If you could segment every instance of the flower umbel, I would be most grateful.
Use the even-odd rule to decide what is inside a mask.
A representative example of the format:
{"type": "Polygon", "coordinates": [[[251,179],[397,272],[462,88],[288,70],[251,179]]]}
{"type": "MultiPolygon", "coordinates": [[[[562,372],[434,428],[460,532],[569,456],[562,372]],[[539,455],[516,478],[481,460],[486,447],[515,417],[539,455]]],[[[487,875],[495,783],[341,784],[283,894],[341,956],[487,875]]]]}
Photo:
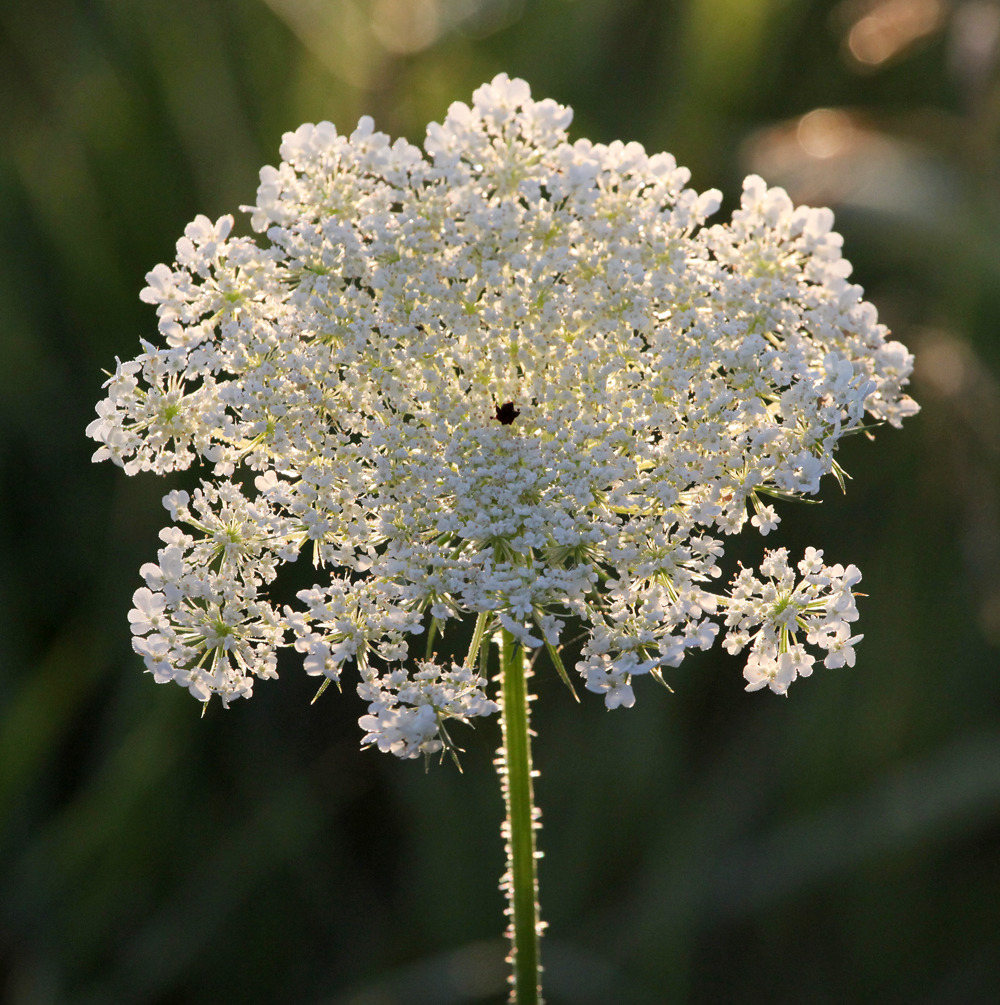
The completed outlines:
{"type": "MultiPolygon", "coordinates": [[[[722,195],[688,189],[689,172],[664,153],[649,156],[639,144],[568,142],[571,111],[501,74],[428,128],[424,153],[401,138],[392,143],[365,116],[349,137],[325,121],[284,135],[279,168],[263,167],[251,226],[267,240],[232,236],[232,218],[194,220],[178,243],[176,263],[154,267],[141,298],[157,307],[161,342],[116,368],[87,433],[101,444],[93,459],[110,459],[130,474],[210,466],[194,497],[176,490],[163,501],[174,521],[129,615],[136,648],[157,681],[176,680],[201,700],[250,696],[254,679],[276,677],[276,649],[295,645],[308,673],[338,682],[354,662],[367,709],[364,742],[407,759],[452,746],[446,724],[495,713],[477,658],[497,632],[504,638],[504,667],[521,673],[519,651],[544,647],[563,676],[560,643],[567,618],[584,623],[586,638],[576,670],[610,708],[635,703],[634,679],[649,673],[660,680],[693,649],[710,649],[724,617],[728,651],[748,649],[747,689],[783,692],[823,654],[826,668],[854,664],[856,567],[827,566],[813,548],[794,569],[784,548],[767,553],[759,571],[740,570],[727,594],[713,592],[725,539],[749,523],[766,536],[781,522],[773,502],[816,494],[824,474],[843,475],[832,456],[841,436],[863,429],[865,416],[897,426],[918,407],[904,392],[914,359],[887,331],[850,277],[829,209],[794,208],[786,193],[750,176],[730,222],[709,225],[722,195]],[[476,613],[473,649],[463,663],[408,662],[412,637],[476,613]],[[320,581],[281,612],[265,596],[281,565],[306,553],[320,581]]],[[[515,803],[531,790],[511,776],[515,803]]]]}
{"type": "MultiPolygon", "coordinates": [[[[253,677],[275,677],[274,649],[292,639],[310,671],[337,680],[345,663],[356,662],[367,694],[403,686],[401,665],[428,609],[439,626],[468,612],[485,612],[528,647],[557,643],[567,614],[590,626],[579,671],[611,707],[633,703],[632,678],[678,665],[689,649],[711,646],[719,607],[726,611],[728,649],[738,652],[755,628],[747,679],[780,690],[811,666],[794,636],[827,650],[827,666],[854,659],[845,616],[816,615],[819,592],[856,579],[820,565],[795,586],[773,552],[767,586],[741,572],[732,600],[706,591],[719,572],[723,538],[750,522],[767,535],[780,518],[762,498],[815,494],[841,436],[860,427],[865,413],[896,425],[917,407],[902,391],[913,361],[851,284],[829,210],[795,209],[784,192],[750,176],[731,223],[708,226],[721,195],[694,192],[670,154],[647,155],[639,144],[567,142],[571,111],[501,75],[427,130],[426,157],[402,138],[391,144],[366,117],[348,138],[326,122],[285,135],[280,168],[263,168],[252,223],[268,242],[231,237],[232,218],[195,220],[178,243],[176,264],[153,269],[142,299],[156,304],[164,343],[117,367],[88,432],[126,473],[173,471],[200,460],[214,471],[191,504],[183,492],[166,498],[172,518],[189,530],[166,529],[158,566],[147,566],[131,619],[138,649],[158,680],[176,679],[200,698],[250,695],[253,677]],[[300,595],[303,607],[278,614],[263,597],[279,566],[303,551],[334,578],[300,595]],[[781,602],[800,619],[783,624],[781,602]]],[[[378,744],[409,757],[412,745],[378,744]]],[[[488,701],[460,715],[492,711],[488,701]]]]}
{"type": "Polygon", "coordinates": [[[822,552],[808,547],[804,560],[798,563],[799,580],[787,562],[787,549],[767,553],[760,569],[767,581],[758,580],[751,570],[743,569],[733,580],[726,621],[730,629],[725,638],[725,646],[731,654],[738,653],[750,642],[751,652],[744,675],[748,682],[745,690],[752,691],[768,686],[777,693],[787,693],[788,686],[796,677],[811,675],[814,659],[797,640],[799,634],[805,635],[808,642],[828,651],[823,664],[829,668],[855,664],[853,645],[864,637],[852,636],[848,625],[859,617],[851,587],[861,580],[861,574],[855,565],[826,567],[822,562],[822,552]]]}

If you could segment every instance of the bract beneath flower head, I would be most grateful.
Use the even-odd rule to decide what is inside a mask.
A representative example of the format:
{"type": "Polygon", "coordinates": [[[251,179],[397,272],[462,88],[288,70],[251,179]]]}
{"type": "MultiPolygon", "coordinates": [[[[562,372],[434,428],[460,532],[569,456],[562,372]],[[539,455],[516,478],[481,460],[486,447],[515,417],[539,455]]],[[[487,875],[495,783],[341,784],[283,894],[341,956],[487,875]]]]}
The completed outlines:
{"type": "MultiPolygon", "coordinates": [[[[785,193],[749,177],[732,223],[708,226],[721,194],[686,189],[689,173],[665,153],[649,157],[639,144],[568,142],[571,111],[501,74],[428,130],[425,151],[377,132],[367,116],[348,138],[324,122],[285,135],[279,168],[264,167],[251,223],[268,241],[231,237],[231,220],[196,219],[178,244],[177,264],[152,270],[142,299],[156,304],[167,345],[120,366],[88,432],[102,444],[94,459],[110,458],[131,473],[188,467],[196,458],[215,466],[194,513],[172,493],[170,514],[204,536],[165,555],[181,572],[146,581],[164,597],[154,624],[163,641],[142,651],[161,679],[170,661],[195,693],[245,693],[232,675],[273,675],[273,649],[291,632],[310,672],[338,680],[342,663],[355,659],[367,687],[383,696],[365,724],[371,743],[412,752],[435,742],[429,711],[403,712],[383,697],[409,685],[372,668],[369,659],[402,660],[426,610],[439,622],[484,611],[531,647],[558,641],[557,615],[575,614],[591,628],[579,670],[613,704],[632,704],[631,676],[679,663],[689,647],[709,648],[718,629],[710,617],[729,601],[704,589],[718,575],[723,536],[741,531],[751,502],[762,534],[777,527],[777,513],[758,496],[816,493],[841,435],[861,425],[865,412],[896,425],[917,407],[902,392],[913,362],[852,284],[828,210],[795,209],[785,193]],[[299,596],[306,606],[279,619],[261,595],[275,568],[303,552],[334,577],[299,596]],[[376,723],[391,720],[394,740],[371,739],[376,723]],[[259,494],[245,497],[247,467],[259,494]]],[[[490,705],[473,686],[475,710],[433,705],[437,718],[479,714],[490,705]]],[[[162,602],[144,595],[133,626],[153,625],[162,602]]],[[[776,660],[796,624],[775,622],[776,660]]],[[[730,637],[749,640],[750,618],[730,637]]]]}

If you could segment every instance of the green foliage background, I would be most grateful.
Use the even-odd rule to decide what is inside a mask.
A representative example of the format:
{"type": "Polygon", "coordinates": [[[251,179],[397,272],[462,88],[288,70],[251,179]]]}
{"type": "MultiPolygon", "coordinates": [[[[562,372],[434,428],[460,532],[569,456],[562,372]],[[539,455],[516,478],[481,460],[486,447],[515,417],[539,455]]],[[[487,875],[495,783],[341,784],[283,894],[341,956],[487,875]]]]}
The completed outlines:
{"type": "MultiPolygon", "coordinates": [[[[576,109],[573,136],[640,141],[691,166],[696,188],[722,187],[731,210],[743,171],[786,142],[808,171],[820,170],[794,146],[796,119],[818,106],[846,109],[858,157],[826,157],[827,185],[856,275],[898,336],[919,350],[915,392],[925,410],[903,430],[847,441],[841,459],[855,479],[843,497],[831,481],[822,507],[783,507],[778,544],[823,546],[829,559],[858,562],[865,574],[859,664],[797,683],[789,698],[743,693],[739,663],[720,652],[693,657],[675,675],[673,696],[644,681],[635,710],[607,713],[596,695],[574,706],[551,671],[536,675],[543,911],[552,926],[544,948],[551,1005],[902,1003],[965,1005],[994,1002],[1000,981],[1000,385],[1000,235],[996,37],[979,64],[967,53],[988,34],[990,0],[941,5],[938,28],[875,68],[852,61],[843,39],[871,4],[800,0],[493,0],[415,53],[390,53],[367,25],[399,33],[428,0],[182,0],[2,0],[0,21],[0,999],[10,1005],[436,1005],[504,1000],[495,723],[466,734],[465,774],[358,751],[360,698],[328,693],[317,705],[293,654],[252,700],[206,714],[178,687],[155,687],[131,649],[125,616],[140,564],[154,557],[167,482],[93,465],[83,432],[115,354],[127,359],[156,328],[137,291],[196,212],[214,217],[253,200],[258,166],[275,161],[281,132],[326,117],[346,132],[366,112],[386,131],[421,141],[424,125],[502,69],[576,109]],[[868,179],[852,193],[845,179],[860,163],[868,179]]],[[[748,536],[728,559],[759,560],[763,542],[748,536]]]]}

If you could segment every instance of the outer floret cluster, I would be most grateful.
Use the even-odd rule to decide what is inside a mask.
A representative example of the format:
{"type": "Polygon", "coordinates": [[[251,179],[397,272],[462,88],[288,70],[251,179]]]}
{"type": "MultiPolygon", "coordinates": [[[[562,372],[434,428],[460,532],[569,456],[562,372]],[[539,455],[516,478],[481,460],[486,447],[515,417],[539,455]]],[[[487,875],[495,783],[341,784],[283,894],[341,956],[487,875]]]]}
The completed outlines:
{"type": "Polygon", "coordinates": [[[164,500],[174,522],[130,614],[137,649],[158,681],[175,679],[200,699],[250,695],[253,679],[276,676],[275,648],[290,644],[304,654],[306,672],[339,681],[345,663],[355,662],[369,707],[365,741],[407,757],[436,748],[444,720],[489,714],[496,709],[472,667],[404,669],[410,637],[472,612],[489,612],[490,631],[503,626],[528,647],[557,646],[567,617],[581,619],[589,632],[577,670],[610,707],[633,704],[632,678],[677,666],[690,648],[709,649],[724,615],[730,652],[749,646],[748,687],[782,690],[813,667],[805,643],[826,651],[826,666],[853,662],[856,568],[826,567],[811,549],[795,575],[782,549],[767,556],[760,579],[743,569],[726,595],[707,589],[721,575],[722,539],[750,524],[766,535],[780,522],[772,500],[817,493],[841,436],[862,427],[865,414],[896,426],[918,408],[903,392],[913,359],[888,333],[849,276],[830,210],[794,208],[786,193],[750,176],[731,222],[709,226],[721,194],[687,189],[689,173],[665,153],[648,156],[639,144],[568,142],[569,110],[501,74],[429,128],[424,150],[376,132],[366,116],[348,138],[325,122],[284,135],[281,166],[263,168],[251,224],[267,241],[231,236],[232,218],[194,220],[178,243],[176,263],[156,266],[141,297],[156,306],[163,343],[118,366],[88,434],[101,443],[94,460],[110,459],[131,474],[211,466],[197,493],[173,492],[164,500]],[[326,572],[295,609],[271,607],[264,593],[280,566],[303,553],[326,572]]]}

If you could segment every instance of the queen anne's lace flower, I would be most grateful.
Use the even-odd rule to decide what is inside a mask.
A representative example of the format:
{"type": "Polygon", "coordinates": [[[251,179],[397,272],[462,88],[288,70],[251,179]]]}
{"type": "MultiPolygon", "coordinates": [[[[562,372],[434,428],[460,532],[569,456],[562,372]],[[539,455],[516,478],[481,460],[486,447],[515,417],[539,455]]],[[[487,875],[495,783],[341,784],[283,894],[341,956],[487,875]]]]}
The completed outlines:
{"type": "Polygon", "coordinates": [[[806,643],[826,652],[826,666],[853,665],[856,568],[825,567],[810,549],[795,576],[783,549],[767,555],[760,580],[748,569],[737,574],[731,596],[712,594],[724,538],[750,522],[766,535],[780,519],[763,499],[816,493],[841,435],[860,428],[865,413],[896,426],[918,408],[903,392],[913,359],[888,333],[849,276],[830,210],[795,208],[784,192],[750,176],[731,223],[707,225],[721,194],[687,189],[688,173],[668,154],[647,155],[639,144],[567,142],[571,111],[500,75],[428,130],[425,150],[375,132],[368,116],[348,138],[325,122],[284,135],[280,168],[264,167],[251,222],[268,242],[231,236],[232,218],[194,220],[177,246],[177,262],[149,272],[143,299],[156,305],[163,344],[117,366],[88,433],[101,444],[94,460],[111,459],[129,474],[210,464],[214,473],[193,496],[174,491],[164,502],[177,526],[160,532],[164,544],[130,615],[136,646],[157,681],[175,679],[199,698],[250,695],[253,677],[275,677],[275,648],[294,643],[309,673],[338,681],[345,663],[356,662],[369,708],[365,741],[405,757],[437,749],[443,721],[494,712],[474,669],[420,662],[415,673],[402,669],[410,636],[469,612],[485,612],[527,647],[557,646],[566,616],[582,619],[589,632],[577,670],[610,707],[634,703],[633,677],[679,665],[689,649],[711,647],[724,611],[730,652],[749,646],[748,687],[780,691],[813,669],[806,643]],[[302,607],[278,612],[264,596],[279,567],[303,552],[333,577],[298,595],[302,607]]]}

